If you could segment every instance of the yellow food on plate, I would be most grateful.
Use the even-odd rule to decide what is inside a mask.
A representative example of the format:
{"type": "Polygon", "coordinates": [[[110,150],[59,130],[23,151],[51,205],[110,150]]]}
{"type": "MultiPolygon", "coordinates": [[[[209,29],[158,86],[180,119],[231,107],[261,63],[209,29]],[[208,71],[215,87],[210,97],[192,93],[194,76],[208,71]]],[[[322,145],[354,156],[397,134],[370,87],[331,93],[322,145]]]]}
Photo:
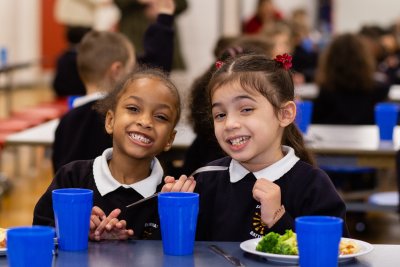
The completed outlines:
{"type": "Polygon", "coordinates": [[[339,246],[339,254],[342,255],[347,255],[356,253],[359,251],[359,247],[357,243],[356,242],[352,240],[342,239],[339,246]]]}
{"type": "Polygon", "coordinates": [[[6,246],[6,229],[2,228],[0,228],[0,248],[5,248],[6,246]]]}

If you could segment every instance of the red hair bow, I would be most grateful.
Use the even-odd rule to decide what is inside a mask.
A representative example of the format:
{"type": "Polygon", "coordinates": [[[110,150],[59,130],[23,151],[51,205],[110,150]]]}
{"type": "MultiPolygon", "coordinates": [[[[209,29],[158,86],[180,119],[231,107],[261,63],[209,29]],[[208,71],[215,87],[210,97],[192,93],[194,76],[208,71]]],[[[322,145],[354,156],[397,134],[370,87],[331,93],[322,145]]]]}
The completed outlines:
{"type": "Polygon", "coordinates": [[[277,62],[281,63],[283,67],[285,70],[289,70],[292,66],[292,56],[286,53],[282,55],[277,55],[274,60],[277,62]]]}
{"type": "Polygon", "coordinates": [[[218,60],[219,61],[216,61],[215,65],[216,69],[220,69],[224,63],[222,61],[218,60]]]}

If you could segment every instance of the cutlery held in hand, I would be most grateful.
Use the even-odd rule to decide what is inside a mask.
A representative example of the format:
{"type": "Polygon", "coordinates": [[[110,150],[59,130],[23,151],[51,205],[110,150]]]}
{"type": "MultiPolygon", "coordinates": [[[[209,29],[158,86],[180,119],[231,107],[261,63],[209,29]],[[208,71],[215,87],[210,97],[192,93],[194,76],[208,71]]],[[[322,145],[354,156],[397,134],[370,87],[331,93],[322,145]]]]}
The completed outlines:
{"type": "Polygon", "coordinates": [[[210,245],[209,248],[210,249],[217,254],[223,257],[227,260],[232,264],[235,266],[244,267],[246,266],[237,258],[229,254],[222,249],[216,245],[210,245]]]}
{"type": "MultiPolygon", "coordinates": [[[[188,176],[188,177],[193,176],[197,174],[202,172],[217,171],[223,171],[228,169],[228,167],[222,166],[205,166],[195,170],[195,171],[188,176]]],[[[147,197],[140,200],[130,204],[125,207],[128,208],[129,208],[137,205],[153,198],[158,196],[161,193],[159,192],[147,197]]]]}

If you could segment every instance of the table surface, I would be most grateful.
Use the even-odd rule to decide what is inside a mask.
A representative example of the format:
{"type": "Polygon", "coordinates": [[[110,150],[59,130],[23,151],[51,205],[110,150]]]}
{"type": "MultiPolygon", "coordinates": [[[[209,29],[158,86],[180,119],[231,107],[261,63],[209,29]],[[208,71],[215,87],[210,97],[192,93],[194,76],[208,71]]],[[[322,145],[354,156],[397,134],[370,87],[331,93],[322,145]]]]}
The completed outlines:
{"type": "MultiPolygon", "coordinates": [[[[39,125],[17,133],[9,135],[6,140],[6,145],[36,145],[51,146],[54,141],[54,134],[59,122],[59,119],[55,119],[39,125]]],[[[193,131],[189,125],[180,123],[176,126],[177,131],[177,135],[174,142],[174,146],[179,147],[185,147],[189,146],[194,139],[195,135],[193,131]]]]}
{"type": "Polygon", "coordinates": [[[320,125],[316,124],[310,126],[305,138],[307,148],[308,148],[317,153],[350,154],[366,154],[389,155],[394,155],[400,147],[400,127],[396,126],[394,130],[393,142],[381,142],[379,139],[379,131],[377,125],[320,125]]]}
{"type": "MultiPolygon", "coordinates": [[[[349,154],[364,153],[362,154],[370,153],[386,155],[394,155],[400,147],[400,126],[396,127],[394,133],[394,141],[391,143],[383,143],[379,141],[378,128],[374,125],[311,125],[305,138],[307,147],[315,152],[349,154]]],[[[51,146],[54,140],[54,133],[59,121],[60,120],[56,119],[20,132],[7,137],[6,141],[6,145],[38,145],[51,146]]],[[[191,127],[185,123],[180,123],[177,127],[177,134],[173,146],[175,148],[186,148],[191,144],[195,137],[195,135],[191,127]]]]}
{"type": "MultiPolygon", "coordinates": [[[[307,99],[311,100],[315,99],[318,95],[319,94],[319,90],[318,86],[314,83],[305,83],[307,84],[303,84],[296,86],[295,87],[295,94],[299,97],[303,99],[307,99]]],[[[389,89],[388,96],[389,100],[394,101],[400,101],[400,85],[398,84],[394,84],[396,85],[392,85],[389,89]]]]}
{"type": "MultiPolygon", "coordinates": [[[[53,266],[78,266],[82,267],[91,266],[128,266],[175,267],[233,266],[230,262],[210,250],[208,246],[212,244],[216,244],[227,252],[236,257],[247,267],[268,266],[298,266],[293,264],[281,264],[271,262],[261,257],[252,254],[246,253],[240,249],[238,242],[196,242],[193,255],[185,256],[168,256],[163,254],[162,245],[161,241],[118,241],[90,242],[88,251],[72,252],[59,251],[58,255],[55,259],[53,266]]],[[[360,256],[345,263],[342,263],[338,266],[359,267],[363,267],[383,266],[387,267],[396,266],[400,266],[400,245],[374,245],[373,251],[365,255],[360,256]]],[[[8,266],[6,255],[0,258],[0,266],[8,266]]]]}

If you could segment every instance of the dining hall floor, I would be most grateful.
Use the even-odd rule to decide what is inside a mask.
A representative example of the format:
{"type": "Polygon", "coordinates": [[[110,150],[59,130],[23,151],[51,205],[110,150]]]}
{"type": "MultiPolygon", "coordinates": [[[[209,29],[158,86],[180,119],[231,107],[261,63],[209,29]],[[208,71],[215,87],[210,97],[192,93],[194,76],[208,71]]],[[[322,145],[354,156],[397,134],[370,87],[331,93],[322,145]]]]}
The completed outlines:
{"type": "MultiPolygon", "coordinates": [[[[2,172],[12,179],[12,189],[0,199],[0,227],[6,228],[14,226],[31,225],[34,205],[46,189],[52,178],[52,169],[50,159],[50,151],[42,148],[33,148],[22,146],[17,151],[19,162],[16,162],[13,156],[15,151],[8,149],[4,150],[1,156],[2,172]],[[20,173],[16,177],[14,173],[20,173]]],[[[400,219],[398,214],[387,212],[372,212],[367,214],[366,219],[366,230],[362,232],[355,231],[354,223],[349,220],[349,225],[351,237],[363,240],[372,243],[400,244],[400,219]]],[[[24,94],[28,97],[23,98],[24,95],[23,90],[19,93],[18,99],[36,99],[30,95],[35,94],[35,90],[30,89],[24,94]]],[[[51,96],[47,89],[39,89],[37,94],[41,94],[41,99],[51,96]]],[[[356,216],[349,216],[350,219],[356,216]]]]}

